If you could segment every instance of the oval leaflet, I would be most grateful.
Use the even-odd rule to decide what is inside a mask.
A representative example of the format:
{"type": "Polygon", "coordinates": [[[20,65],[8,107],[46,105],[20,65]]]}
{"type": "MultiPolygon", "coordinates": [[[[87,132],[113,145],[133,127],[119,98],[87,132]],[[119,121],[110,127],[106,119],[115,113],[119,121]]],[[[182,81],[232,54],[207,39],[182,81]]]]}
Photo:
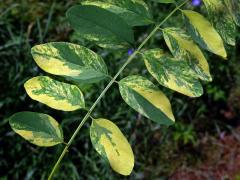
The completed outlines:
{"type": "Polygon", "coordinates": [[[40,146],[50,147],[58,144],[63,143],[63,135],[62,130],[60,126],[57,121],[50,116],[46,114],[39,113],[33,112],[18,112],[20,113],[16,113],[9,118],[9,122],[12,129],[18,134],[31,143],[40,146]]]}
{"type": "Polygon", "coordinates": [[[93,119],[90,129],[90,137],[93,145],[97,152],[105,159],[109,162],[112,169],[120,174],[124,175],[128,175],[131,173],[134,166],[134,156],[131,147],[126,139],[118,127],[112,122],[106,119],[99,118],[101,119],[93,119]]]}

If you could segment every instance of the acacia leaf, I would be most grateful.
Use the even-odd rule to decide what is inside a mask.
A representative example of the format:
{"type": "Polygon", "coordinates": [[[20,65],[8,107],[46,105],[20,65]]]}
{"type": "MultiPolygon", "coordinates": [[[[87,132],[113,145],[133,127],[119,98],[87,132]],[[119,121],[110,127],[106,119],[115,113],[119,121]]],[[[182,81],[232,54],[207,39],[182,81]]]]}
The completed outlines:
{"type": "Polygon", "coordinates": [[[119,88],[121,95],[123,99],[128,105],[141,114],[150,119],[160,124],[171,125],[173,124],[175,120],[174,116],[172,112],[171,105],[168,99],[152,82],[141,76],[134,75],[136,76],[129,76],[123,79],[119,82],[119,88]]]}
{"type": "Polygon", "coordinates": [[[209,17],[212,23],[223,39],[227,44],[235,46],[236,32],[236,26],[234,21],[231,15],[223,0],[203,0],[204,3],[208,12],[209,17]]]}
{"type": "Polygon", "coordinates": [[[32,55],[35,61],[40,68],[47,72],[51,74],[62,76],[75,81],[82,83],[90,83],[97,82],[107,77],[108,71],[107,73],[107,68],[103,59],[98,55],[94,52],[89,49],[82,46],[70,43],[60,42],[54,42],[52,43],[48,43],[34,46],[31,50],[32,55]]]}
{"type": "Polygon", "coordinates": [[[124,175],[128,175],[131,173],[134,166],[134,157],[133,152],[130,145],[125,137],[117,126],[112,122],[106,119],[101,118],[99,119],[94,119],[92,122],[90,129],[90,135],[91,141],[93,145],[96,150],[104,159],[108,161],[113,170],[120,174],[124,175]]]}
{"type": "Polygon", "coordinates": [[[191,37],[183,30],[179,28],[175,28],[171,27],[172,28],[165,28],[163,31],[164,38],[167,45],[175,58],[180,59],[184,59],[188,60],[189,66],[193,69],[200,79],[207,81],[212,81],[212,78],[210,72],[208,63],[204,55],[201,50],[198,46],[199,45],[195,44],[191,37]]]}
{"type": "Polygon", "coordinates": [[[12,129],[18,134],[29,142],[38,146],[43,146],[48,147],[63,143],[63,135],[62,130],[60,126],[56,120],[50,116],[46,114],[39,113],[33,112],[18,112],[20,113],[16,113],[9,118],[9,122],[12,129]]]}
{"type": "Polygon", "coordinates": [[[85,107],[85,104],[83,95],[79,88],[77,86],[57,81],[46,76],[39,76],[32,78],[25,83],[24,86],[27,93],[31,98],[49,106],[50,107],[58,110],[69,111],[73,111],[85,107]]]}
{"type": "Polygon", "coordinates": [[[228,57],[227,56],[227,55],[222,38],[208,20],[200,14],[196,12],[189,10],[182,10],[182,11],[185,16],[187,27],[193,39],[203,48],[211,52],[224,58],[228,57]]]}
{"type": "Polygon", "coordinates": [[[73,29],[82,37],[86,39],[94,42],[103,47],[113,48],[114,49],[127,47],[134,43],[134,38],[133,31],[129,25],[119,16],[109,11],[102,8],[95,6],[88,5],[80,6],[82,5],[77,5],[72,7],[67,11],[66,15],[69,22],[73,29]]]}
{"type": "Polygon", "coordinates": [[[151,50],[145,51],[143,54],[143,59],[144,57],[145,64],[150,74],[162,85],[173,90],[188,96],[193,97],[198,97],[202,95],[203,93],[203,89],[200,82],[199,83],[198,77],[194,71],[193,71],[185,60],[181,60],[175,59],[166,54],[160,49],[153,49],[151,50]]]}

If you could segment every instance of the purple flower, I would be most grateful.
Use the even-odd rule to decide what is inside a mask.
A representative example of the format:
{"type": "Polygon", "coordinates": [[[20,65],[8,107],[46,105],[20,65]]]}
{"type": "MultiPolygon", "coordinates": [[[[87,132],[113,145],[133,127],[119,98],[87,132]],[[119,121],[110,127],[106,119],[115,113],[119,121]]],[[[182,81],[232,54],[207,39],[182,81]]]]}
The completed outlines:
{"type": "Polygon", "coordinates": [[[192,5],[195,6],[200,6],[202,1],[200,0],[192,0],[192,5]]]}
{"type": "Polygon", "coordinates": [[[129,56],[133,54],[134,53],[134,49],[133,48],[128,50],[128,54],[129,56]]]}

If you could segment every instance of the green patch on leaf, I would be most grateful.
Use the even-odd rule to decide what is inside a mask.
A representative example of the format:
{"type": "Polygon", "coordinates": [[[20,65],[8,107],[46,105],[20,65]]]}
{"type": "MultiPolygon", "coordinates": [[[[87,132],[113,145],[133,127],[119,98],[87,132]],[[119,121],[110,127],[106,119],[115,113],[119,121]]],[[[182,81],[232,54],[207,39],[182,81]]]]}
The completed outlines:
{"type": "Polygon", "coordinates": [[[150,81],[143,77],[139,76],[128,76],[120,81],[119,83],[119,87],[121,95],[125,102],[135,110],[146,117],[160,124],[171,125],[173,124],[175,120],[174,116],[172,112],[171,105],[167,97],[150,81]]]}
{"type": "Polygon", "coordinates": [[[32,112],[20,112],[15,114],[9,118],[9,122],[11,126],[12,129],[18,134],[31,143],[39,146],[43,146],[47,147],[56,145],[62,143],[63,143],[63,135],[62,130],[60,126],[57,121],[50,116],[45,114],[32,112]]]}

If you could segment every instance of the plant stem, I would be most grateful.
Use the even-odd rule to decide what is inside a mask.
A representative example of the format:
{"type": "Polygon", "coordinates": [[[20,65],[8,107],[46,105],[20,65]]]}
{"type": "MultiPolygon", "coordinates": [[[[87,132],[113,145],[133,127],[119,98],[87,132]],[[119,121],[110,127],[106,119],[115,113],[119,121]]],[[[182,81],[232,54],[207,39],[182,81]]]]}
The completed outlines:
{"type": "Polygon", "coordinates": [[[158,31],[159,27],[163,25],[179,8],[185,4],[188,0],[185,1],[174,9],[163,21],[159,23],[145,39],[134,52],[127,60],[119,70],[109,83],[102,92],[86,114],[77,128],[68,142],[54,166],[48,178],[48,180],[51,180],[58,166],[65,155],[68,151],[69,146],[70,146],[78,133],[82,127],[91,115],[92,112],[96,106],[108,90],[116,80],[117,78],[120,74],[125,68],[134,58],[140,51],[143,47],[154,34],[158,31]]]}

